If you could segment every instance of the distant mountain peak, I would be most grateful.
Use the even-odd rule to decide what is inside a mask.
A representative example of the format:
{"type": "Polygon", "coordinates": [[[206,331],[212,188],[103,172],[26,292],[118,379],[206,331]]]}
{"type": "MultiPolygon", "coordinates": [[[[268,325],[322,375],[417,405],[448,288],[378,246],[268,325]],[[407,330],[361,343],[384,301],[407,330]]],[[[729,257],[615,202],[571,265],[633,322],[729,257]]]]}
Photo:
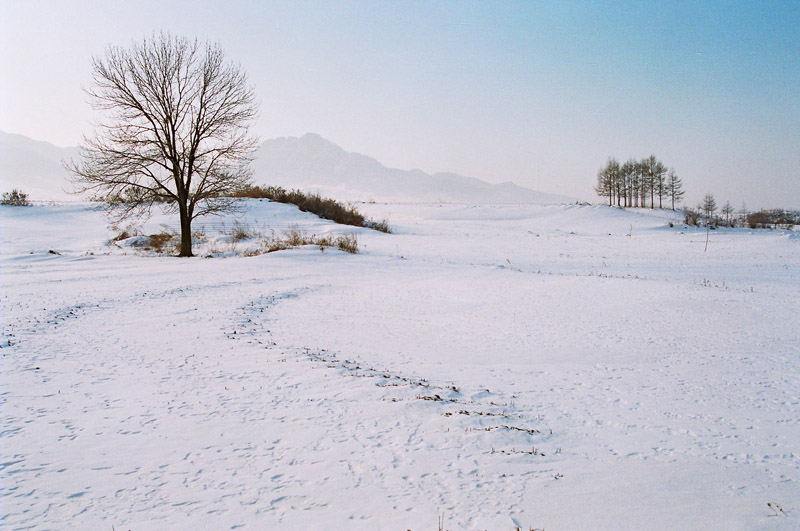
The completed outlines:
{"type": "Polygon", "coordinates": [[[79,158],[78,148],[61,148],[49,142],[37,140],[21,135],[0,131],[0,186],[3,192],[16,188],[28,194],[32,200],[75,200],[75,196],[69,194],[66,190],[72,189],[68,173],[64,167],[62,161],[79,158]]]}
{"type": "Polygon", "coordinates": [[[323,138],[320,134],[311,132],[307,132],[300,138],[301,140],[319,142],[324,142],[331,143],[323,138]]]}

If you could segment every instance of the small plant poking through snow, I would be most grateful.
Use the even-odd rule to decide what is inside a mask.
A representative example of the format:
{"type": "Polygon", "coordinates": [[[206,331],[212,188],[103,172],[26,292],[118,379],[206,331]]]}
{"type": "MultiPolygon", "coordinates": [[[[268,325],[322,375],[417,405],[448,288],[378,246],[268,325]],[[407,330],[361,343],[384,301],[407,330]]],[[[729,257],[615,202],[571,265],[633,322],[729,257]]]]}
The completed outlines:
{"type": "MultiPolygon", "coordinates": [[[[208,244],[208,248],[203,254],[208,258],[218,255],[238,255],[248,257],[310,245],[319,247],[320,251],[331,248],[353,254],[358,253],[358,242],[356,234],[326,235],[307,234],[295,225],[279,235],[255,229],[245,223],[236,222],[230,229],[222,229],[223,239],[208,237],[202,230],[192,233],[194,239],[208,244]],[[237,247],[240,242],[246,242],[237,252],[237,247]],[[225,241],[229,242],[221,248],[220,243],[225,241]]],[[[176,254],[178,249],[178,233],[165,227],[161,232],[144,236],[136,227],[129,225],[124,228],[112,227],[116,234],[108,241],[109,245],[127,245],[137,250],[155,254],[176,254]]]]}
{"type": "Polygon", "coordinates": [[[178,243],[176,238],[177,234],[174,232],[164,230],[162,232],[142,237],[131,243],[132,247],[140,248],[145,251],[151,251],[158,254],[173,252],[177,252],[177,247],[178,243]]]}
{"type": "Polygon", "coordinates": [[[10,206],[30,206],[28,195],[20,190],[14,189],[10,192],[6,192],[2,194],[2,199],[0,202],[0,204],[10,206]]]}
{"type": "Polygon", "coordinates": [[[357,238],[355,234],[350,234],[337,237],[336,242],[337,247],[339,250],[353,254],[356,254],[358,250],[357,238]]]}
{"type": "Polygon", "coordinates": [[[767,505],[769,509],[774,513],[769,516],[778,516],[779,514],[783,514],[783,515],[788,517],[788,516],[784,511],[781,506],[776,503],[768,502],[767,505]]]}
{"type": "MultiPolygon", "coordinates": [[[[354,234],[347,234],[334,237],[329,235],[324,236],[308,235],[296,227],[294,227],[284,232],[283,237],[278,237],[272,236],[265,238],[262,251],[267,253],[309,245],[319,246],[321,251],[328,247],[336,248],[342,251],[354,254],[358,252],[357,236],[354,234]]],[[[253,254],[262,254],[260,253],[250,253],[253,254]]]]}
{"type": "Polygon", "coordinates": [[[140,231],[133,224],[129,224],[123,228],[121,228],[115,225],[111,225],[111,229],[117,233],[107,243],[111,244],[137,236],[141,235],[140,231]]]}
{"type": "Polygon", "coordinates": [[[380,221],[368,220],[370,219],[364,221],[364,227],[386,233],[391,233],[391,230],[386,219],[380,221]]]}
{"type": "Polygon", "coordinates": [[[253,230],[245,223],[237,220],[234,225],[230,232],[232,238],[235,242],[247,240],[255,235],[253,230]]]}

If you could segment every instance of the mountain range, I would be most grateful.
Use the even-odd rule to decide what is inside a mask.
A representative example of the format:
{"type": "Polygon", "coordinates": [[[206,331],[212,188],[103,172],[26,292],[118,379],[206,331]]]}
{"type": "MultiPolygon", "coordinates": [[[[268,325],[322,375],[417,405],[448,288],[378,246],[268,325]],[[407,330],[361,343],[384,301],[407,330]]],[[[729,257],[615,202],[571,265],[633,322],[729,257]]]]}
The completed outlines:
{"type": "MultiPolygon", "coordinates": [[[[554,203],[573,202],[573,198],[539,192],[518,186],[512,183],[491,184],[481,180],[452,173],[426,173],[420,170],[403,170],[386,167],[373,158],[345,150],[316,134],[309,133],[301,137],[284,137],[267,140],[258,147],[252,164],[254,184],[271,185],[317,192],[340,200],[487,203],[554,203]]],[[[4,193],[16,187],[29,194],[31,200],[61,200],[76,199],[67,192],[73,188],[61,161],[79,158],[78,147],[63,148],[23,136],[0,131],[0,188],[4,193]]]]}
{"type": "Polygon", "coordinates": [[[67,172],[62,164],[62,160],[78,159],[79,151],[77,147],[61,148],[47,142],[34,140],[22,135],[13,134],[0,131],[0,191],[7,192],[15,188],[27,193],[32,200],[74,200],[75,196],[68,193],[72,188],[67,172]]]}
{"type": "Polygon", "coordinates": [[[491,184],[481,180],[452,173],[439,173],[429,174],[417,169],[407,170],[388,168],[373,158],[362,154],[348,152],[317,134],[309,133],[301,137],[283,137],[264,141],[258,150],[253,164],[255,181],[291,188],[297,187],[317,191],[329,196],[352,200],[397,200],[435,202],[494,203],[551,203],[574,202],[572,198],[534,191],[511,183],[491,184]]]}

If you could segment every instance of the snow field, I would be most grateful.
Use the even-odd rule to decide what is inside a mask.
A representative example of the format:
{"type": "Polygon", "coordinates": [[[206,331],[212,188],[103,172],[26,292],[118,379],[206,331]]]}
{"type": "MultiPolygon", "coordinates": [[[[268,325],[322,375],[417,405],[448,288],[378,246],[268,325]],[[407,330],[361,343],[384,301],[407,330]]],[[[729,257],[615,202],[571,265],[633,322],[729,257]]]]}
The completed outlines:
{"type": "MultiPolygon", "coordinates": [[[[101,214],[84,205],[42,206],[0,211],[2,274],[1,521],[3,528],[134,528],[433,529],[442,513],[448,529],[664,529],[668,528],[793,529],[798,518],[800,363],[798,239],[784,232],[731,230],[707,234],[684,227],[670,213],[581,207],[366,204],[361,208],[374,219],[388,218],[396,234],[337,227],[283,205],[252,201],[246,214],[253,225],[302,228],[310,233],[359,233],[360,255],[306,248],[247,258],[179,259],[143,256],[104,243],[111,237],[101,214]],[[787,513],[773,516],[766,503],[778,503],[787,513]]],[[[153,231],[169,218],[152,220],[153,231]]]]}

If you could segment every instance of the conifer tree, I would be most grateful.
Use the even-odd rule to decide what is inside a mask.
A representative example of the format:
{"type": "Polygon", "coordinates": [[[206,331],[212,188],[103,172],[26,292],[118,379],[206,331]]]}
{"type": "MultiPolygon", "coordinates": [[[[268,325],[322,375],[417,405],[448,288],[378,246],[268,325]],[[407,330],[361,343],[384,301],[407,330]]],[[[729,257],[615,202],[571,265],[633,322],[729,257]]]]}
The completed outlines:
{"type": "Polygon", "coordinates": [[[670,169],[668,174],[667,183],[667,194],[671,201],[672,210],[675,211],[675,203],[681,200],[685,194],[682,188],[682,182],[673,169],[670,169]]]}

